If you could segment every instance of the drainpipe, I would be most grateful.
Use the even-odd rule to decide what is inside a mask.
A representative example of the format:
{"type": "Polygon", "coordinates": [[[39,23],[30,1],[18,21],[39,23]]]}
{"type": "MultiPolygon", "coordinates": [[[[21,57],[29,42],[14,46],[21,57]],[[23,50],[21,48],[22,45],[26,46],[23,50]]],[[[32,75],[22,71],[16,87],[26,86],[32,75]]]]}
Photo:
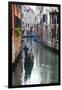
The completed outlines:
{"type": "MultiPolygon", "coordinates": [[[[56,43],[57,41],[57,15],[56,17],[56,43]]],[[[56,44],[57,46],[57,43],[56,44]]]]}
{"type": "Polygon", "coordinates": [[[12,54],[13,52],[12,57],[12,63],[16,62],[15,61],[15,45],[14,42],[15,44],[14,39],[14,11],[15,13],[14,8],[15,10],[13,3],[12,5],[12,54]]]}

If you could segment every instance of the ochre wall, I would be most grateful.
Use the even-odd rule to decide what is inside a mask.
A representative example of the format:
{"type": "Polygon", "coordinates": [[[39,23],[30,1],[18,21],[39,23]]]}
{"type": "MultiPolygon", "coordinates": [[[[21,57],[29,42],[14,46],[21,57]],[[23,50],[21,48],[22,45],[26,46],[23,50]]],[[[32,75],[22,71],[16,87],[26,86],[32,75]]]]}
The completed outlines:
{"type": "Polygon", "coordinates": [[[18,10],[15,4],[12,4],[12,63],[15,63],[15,60],[19,53],[20,53],[22,45],[21,41],[22,37],[22,32],[18,38],[15,32],[14,20],[14,16],[16,16],[20,19],[21,19],[20,15],[21,17],[21,11],[20,13],[19,8],[18,10]]]}

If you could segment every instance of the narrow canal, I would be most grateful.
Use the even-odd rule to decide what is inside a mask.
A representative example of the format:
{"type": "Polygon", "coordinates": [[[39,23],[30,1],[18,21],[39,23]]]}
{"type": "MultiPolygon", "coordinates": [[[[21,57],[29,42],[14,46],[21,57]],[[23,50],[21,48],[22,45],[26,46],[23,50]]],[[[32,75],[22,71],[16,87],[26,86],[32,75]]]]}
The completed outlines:
{"type": "MultiPolygon", "coordinates": [[[[19,79],[17,83],[20,85],[24,85],[35,84],[42,84],[46,83],[44,84],[51,83],[57,83],[58,81],[58,65],[59,63],[58,62],[59,58],[57,53],[56,55],[56,53],[52,51],[47,48],[44,47],[44,46],[37,42],[32,39],[34,38],[24,38],[23,47],[25,43],[29,48],[29,51],[32,47],[32,52],[34,56],[34,63],[31,74],[30,75],[30,79],[27,73],[26,74],[27,77],[26,82],[24,78],[25,78],[25,74],[24,63],[24,59],[25,55],[24,57],[24,51],[22,51],[22,74],[19,68],[21,68],[21,64],[20,62],[17,66],[17,69],[14,70],[13,75],[13,83],[17,80],[15,79],[19,79]],[[18,71],[20,74],[20,76],[18,76],[18,71]],[[19,82],[20,81],[22,82],[19,82]]],[[[28,66],[27,68],[28,72],[29,72],[28,66]]]]}

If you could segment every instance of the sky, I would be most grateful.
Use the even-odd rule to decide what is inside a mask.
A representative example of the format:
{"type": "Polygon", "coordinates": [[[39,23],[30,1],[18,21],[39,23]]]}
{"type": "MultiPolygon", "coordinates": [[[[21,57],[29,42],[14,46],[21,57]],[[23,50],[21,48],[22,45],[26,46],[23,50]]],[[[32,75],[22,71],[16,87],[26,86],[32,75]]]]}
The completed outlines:
{"type": "Polygon", "coordinates": [[[35,13],[36,6],[30,6],[30,7],[35,13]]]}

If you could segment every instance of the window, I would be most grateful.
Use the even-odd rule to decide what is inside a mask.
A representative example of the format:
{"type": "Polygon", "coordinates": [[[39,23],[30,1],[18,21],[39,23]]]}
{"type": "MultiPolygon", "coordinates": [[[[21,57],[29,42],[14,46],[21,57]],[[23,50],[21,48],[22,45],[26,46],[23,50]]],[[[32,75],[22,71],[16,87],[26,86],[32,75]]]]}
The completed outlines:
{"type": "Polygon", "coordinates": [[[43,22],[45,22],[45,15],[43,15],[43,22]]]}
{"type": "Polygon", "coordinates": [[[14,16],[14,19],[15,27],[19,27],[17,26],[21,27],[21,19],[20,19],[16,16],[14,16]]]}
{"type": "MultiPolygon", "coordinates": [[[[56,15],[51,15],[52,19],[51,17],[52,21],[52,24],[57,24],[55,23],[59,24],[59,15],[58,14],[56,15]],[[57,17],[57,21],[56,23],[56,19],[57,17]]],[[[51,21],[51,20],[50,19],[50,21],[51,21]]]]}
{"type": "Polygon", "coordinates": [[[59,14],[57,14],[57,24],[59,24],[59,14]]]}
{"type": "Polygon", "coordinates": [[[28,22],[28,26],[29,28],[29,24],[28,22]]]}
{"type": "Polygon", "coordinates": [[[26,22],[26,26],[27,28],[27,24],[26,22]]]}
{"type": "Polygon", "coordinates": [[[56,16],[54,16],[56,15],[52,16],[52,24],[56,24],[56,16]]]}
{"type": "Polygon", "coordinates": [[[47,14],[43,15],[43,22],[46,22],[47,24],[47,15],[45,15],[47,14]]]}

